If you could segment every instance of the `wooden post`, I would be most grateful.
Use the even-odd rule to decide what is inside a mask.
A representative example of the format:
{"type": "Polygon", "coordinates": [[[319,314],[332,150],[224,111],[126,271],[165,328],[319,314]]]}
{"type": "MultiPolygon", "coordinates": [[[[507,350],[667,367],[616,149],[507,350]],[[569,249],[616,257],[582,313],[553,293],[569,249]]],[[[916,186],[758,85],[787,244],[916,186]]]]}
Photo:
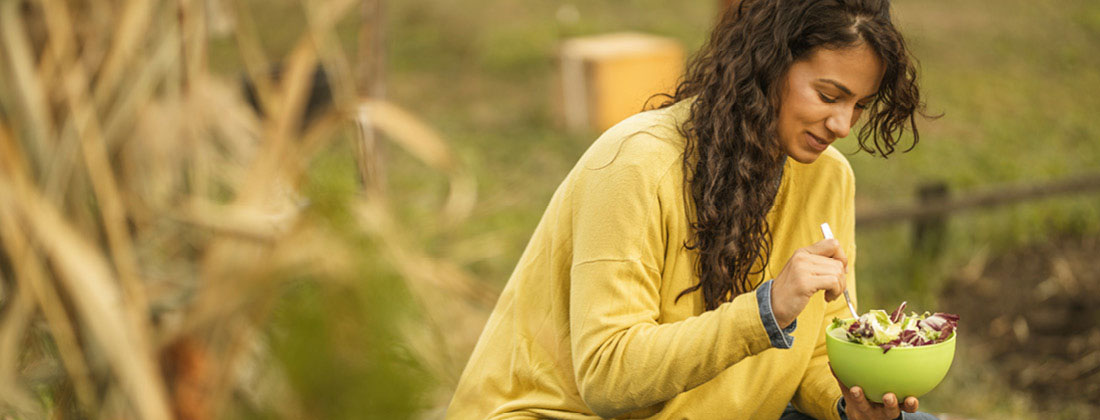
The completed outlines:
{"type": "MultiPolygon", "coordinates": [[[[941,253],[946,235],[947,214],[942,212],[934,212],[913,219],[912,253],[907,260],[909,279],[909,289],[913,296],[924,300],[932,290],[929,278],[932,272],[933,262],[941,253]]],[[[944,206],[947,201],[949,192],[947,184],[942,182],[935,182],[919,186],[917,192],[918,204],[920,208],[929,209],[944,206]]]]}
{"type": "MultiPolygon", "coordinates": [[[[385,97],[384,84],[385,52],[384,35],[384,0],[364,0],[362,4],[358,51],[358,73],[357,78],[358,94],[361,102],[366,99],[380,99],[385,97]]],[[[361,134],[358,150],[358,161],[361,181],[366,191],[383,191],[385,184],[384,160],[382,156],[384,151],[372,122],[361,117],[359,121],[361,134]]]]}
{"type": "MultiPolygon", "coordinates": [[[[946,236],[946,225],[947,215],[943,213],[936,213],[917,218],[914,223],[913,240],[913,247],[916,252],[929,257],[934,257],[938,255],[943,247],[946,236]]],[[[918,201],[921,207],[926,208],[933,206],[942,206],[949,199],[949,189],[946,183],[938,182],[920,186],[918,190],[918,201]]]]}

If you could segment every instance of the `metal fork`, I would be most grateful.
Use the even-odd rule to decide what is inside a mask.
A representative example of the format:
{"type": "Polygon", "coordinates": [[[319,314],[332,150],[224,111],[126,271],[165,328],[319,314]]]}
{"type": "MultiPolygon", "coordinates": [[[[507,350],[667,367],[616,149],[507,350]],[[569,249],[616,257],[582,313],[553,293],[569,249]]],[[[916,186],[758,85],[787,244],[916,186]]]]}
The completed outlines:
{"type": "MultiPolygon", "coordinates": [[[[843,292],[844,297],[846,301],[848,307],[853,317],[858,319],[859,317],[853,305],[849,293],[846,287],[843,292]]],[[[830,228],[829,224],[827,222],[821,224],[821,229],[825,239],[835,239],[830,228]]]]}

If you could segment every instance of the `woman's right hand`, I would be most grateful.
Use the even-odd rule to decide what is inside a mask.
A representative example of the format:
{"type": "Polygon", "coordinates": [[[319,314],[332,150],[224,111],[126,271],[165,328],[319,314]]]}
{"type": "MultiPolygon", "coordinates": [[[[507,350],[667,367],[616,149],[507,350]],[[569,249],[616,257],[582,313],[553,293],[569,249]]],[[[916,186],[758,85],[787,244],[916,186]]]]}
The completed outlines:
{"type": "Polygon", "coordinates": [[[785,328],[795,320],[815,293],[821,290],[825,290],[825,300],[831,301],[841,296],[846,287],[846,276],[848,259],[838,241],[834,239],[826,239],[796,251],[773,282],[771,292],[771,303],[774,316],[780,327],[785,328]]]}

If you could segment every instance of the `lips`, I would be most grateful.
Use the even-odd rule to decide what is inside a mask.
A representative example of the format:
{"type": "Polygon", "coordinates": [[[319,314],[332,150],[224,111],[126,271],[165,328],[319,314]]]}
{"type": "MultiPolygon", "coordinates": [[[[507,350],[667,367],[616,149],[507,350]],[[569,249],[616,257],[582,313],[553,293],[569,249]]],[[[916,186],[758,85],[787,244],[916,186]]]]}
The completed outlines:
{"type": "Polygon", "coordinates": [[[830,143],[815,135],[809,132],[805,132],[805,139],[808,146],[812,149],[819,152],[826,150],[830,143]]]}

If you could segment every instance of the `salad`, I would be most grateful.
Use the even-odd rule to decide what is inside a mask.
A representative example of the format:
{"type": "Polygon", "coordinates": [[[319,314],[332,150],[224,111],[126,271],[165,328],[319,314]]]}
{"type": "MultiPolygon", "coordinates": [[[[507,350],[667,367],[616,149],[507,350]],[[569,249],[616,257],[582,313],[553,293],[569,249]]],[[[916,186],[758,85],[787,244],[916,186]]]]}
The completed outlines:
{"type": "Polygon", "coordinates": [[[932,314],[928,312],[919,315],[912,311],[907,315],[903,313],[907,303],[903,302],[893,313],[888,314],[883,310],[872,310],[856,319],[844,319],[834,318],[828,332],[836,338],[853,343],[881,347],[884,353],[895,347],[909,347],[929,345],[943,342],[950,338],[957,327],[958,315],[940,312],[932,314]]]}

